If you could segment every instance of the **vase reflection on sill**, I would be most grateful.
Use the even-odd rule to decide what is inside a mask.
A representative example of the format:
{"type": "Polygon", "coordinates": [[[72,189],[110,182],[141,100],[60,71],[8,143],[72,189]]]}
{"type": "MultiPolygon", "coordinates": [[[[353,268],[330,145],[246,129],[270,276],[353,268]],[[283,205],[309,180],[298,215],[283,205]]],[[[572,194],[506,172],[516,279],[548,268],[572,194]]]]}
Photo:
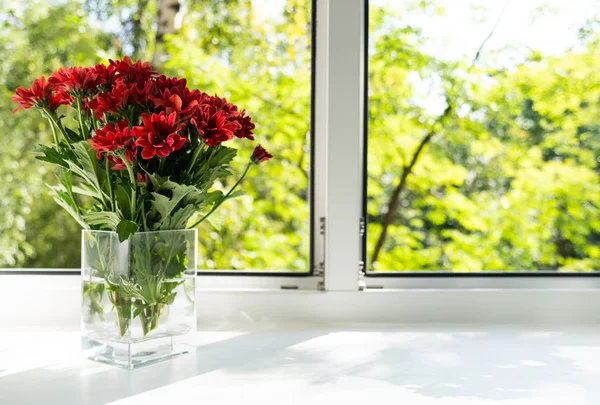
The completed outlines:
{"type": "Polygon", "coordinates": [[[89,359],[129,369],[135,368],[195,351],[194,340],[197,328],[196,323],[195,289],[197,246],[197,230],[182,230],[134,233],[128,240],[120,242],[116,232],[82,230],[82,348],[89,359]]]}

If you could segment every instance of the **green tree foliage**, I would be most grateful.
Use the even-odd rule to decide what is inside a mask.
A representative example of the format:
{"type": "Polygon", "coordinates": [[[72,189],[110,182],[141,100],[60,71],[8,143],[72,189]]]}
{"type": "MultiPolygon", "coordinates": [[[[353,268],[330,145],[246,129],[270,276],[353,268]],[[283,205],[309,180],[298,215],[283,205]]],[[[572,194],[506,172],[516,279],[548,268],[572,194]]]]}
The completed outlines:
{"type": "MultiPolygon", "coordinates": [[[[224,205],[218,218],[200,228],[200,264],[204,268],[307,271],[308,265],[309,217],[308,192],[309,151],[308,138],[310,87],[310,8],[307,1],[298,0],[281,3],[282,10],[274,15],[258,16],[250,1],[186,1],[183,24],[179,33],[168,38],[170,60],[164,70],[166,74],[186,77],[190,86],[227,97],[231,101],[244,106],[257,124],[257,135],[263,145],[278,157],[258,176],[245,182],[244,189],[248,193],[237,202],[224,205]]],[[[131,54],[149,60],[152,55],[157,2],[131,1],[119,2],[96,0],[80,2],[67,1],[51,8],[30,0],[25,8],[13,5],[18,22],[6,26],[4,43],[17,47],[23,56],[15,56],[8,50],[2,54],[8,69],[19,69],[14,65],[27,65],[27,73],[14,78],[7,86],[0,116],[18,125],[36,124],[11,131],[10,139],[21,138],[29,143],[8,149],[27,166],[43,171],[45,175],[33,179],[24,171],[10,166],[11,159],[3,159],[0,175],[24,177],[22,187],[30,202],[18,201],[13,192],[6,197],[6,216],[16,217],[21,206],[25,213],[18,215],[19,226],[6,225],[15,235],[2,234],[0,245],[12,246],[0,266],[77,267],[79,255],[79,234],[77,225],[55,206],[43,184],[53,178],[45,166],[35,163],[29,151],[37,144],[36,136],[48,136],[44,124],[31,114],[17,119],[11,115],[10,95],[18,85],[29,83],[42,72],[47,74],[62,65],[88,64],[120,54],[131,54]],[[22,44],[15,39],[21,34],[28,37],[22,44]],[[55,57],[48,49],[54,49],[60,57],[55,57]]],[[[243,165],[254,147],[249,143],[236,164],[243,165]]],[[[221,184],[224,190],[232,184],[221,184]]]]}
{"type": "MultiPolygon", "coordinates": [[[[580,40],[571,51],[547,57],[533,48],[511,69],[494,68],[493,55],[485,50],[474,65],[471,60],[447,60],[427,51],[425,34],[414,25],[398,23],[403,20],[390,9],[370,5],[369,102],[368,258],[372,258],[379,239],[383,239],[376,263],[367,263],[375,270],[439,270],[470,271],[493,270],[561,270],[588,271],[600,268],[600,26],[596,17],[580,28],[580,40]],[[387,215],[392,197],[399,189],[396,207],[387,215]],[[380,238],[388,216],[387,237],[380,238]]],[[[247,195],[223,205],[217,218],[200,226],[200,264],[209,269],[307,270],[309,231],[310,0],[283,0],[266,5],[252,0],[186,0],[179,32],[166,38],[168,58],[164,73],[187,77],[189,84],[244,106],[257,124],[257,137],[276,157],[244,185],[247,195]]],[[[154,49],[157,0],[68,0],[52,2],[0,0],[0,123],[3,129],[0,168],[3,190],[0,199],[0,262],[1,267],[79,267],[79,226],[56,206],[44,185],[53,178],[48,166],[35,162],[30,151],[40,139],[47,140],[48,130],[36,114],[13,116],[10,96],[16,87],[65,65],[88,64],[115,56],[128,55],[150,60],[154,49]]],[[[431,16],[445,13],[437,1],[414,0],[406,10],[431,16]]],[[[249,148],[240,150],[239,166],[251,152],[249,148]]]]}
{"type": "Polygon", "coordinates": [[[29,1],[24,8],[22,2],[2,0],[0,6],[0,107],[1,144],[0,151],[0,176],[2,187],[0,197],[0,267],[79,267],[80,230],[69,215],[58,208],[49,196],[45,183],[53,181],[54,176],[50,167],[39,163],[30,152],[38,143],[47,142],[51,137],[50,131],[39,114],[12,115],[12,111],[16,106],[10,99],[17,86],[27,85],[42,74],[47,75],[61,66],[73,64],[91,64],[111,51],[112,36],[92,28],[76,2],[59,3],[50,7],[46,1],[29,1]]]}
{"type": "MultiPolygon", "coordinates": [[[[187,77],[190,85],[218,95],[246,108],[257,124],[257,138],[275,156],[258,176],[248,180],[244,187],[247,195],[229,203],[221,211],[222,219],[215,230],[206,225],[201,227],[200,260],[205,268],[263,269],[304,271],[308,270],[309,216],[308,191],[309,156],[310,46],[309,9],[308,0],[286,0],[284,12],[272,17],[259,17],[252,7],[252,2],[245,0],[230,0],[222,2],[203,0],[192,2],[186,14],[181,34],[170,39],[168,54],[172,57],[166,66],[169,73],[187,77]]],[[[240,150],[240,156],[249,155],[251,146],[247,144],[246,150],[240,150]]]]}
{"type": "Polygon", "coordinates": [[[372,6],[371,32],[373,37],[370,65],[369,197],[368,201],[369,223],[368,234],[369,254],[373,258],[393,193],[423,140],[428,140],[407,177],[397,207],[391,212],[387,235],[375,262],[370,262],[374,270],[445,270],[464,271],[500,270],[568,270],[587,271],[600,269],[600,85],[598,27],[592,21],[581,30],[582,46],[560,55],[543,57],[532,49],[525,60],[512,69],[494,69],[492,63],[447,62],[439,60],[423,51],[423,34],[415,29],[398,23],[400,17],[389,10],[372,6]],[[439,92],[439,98],[424,103],[419,98],[424,86],[439,92]]]}

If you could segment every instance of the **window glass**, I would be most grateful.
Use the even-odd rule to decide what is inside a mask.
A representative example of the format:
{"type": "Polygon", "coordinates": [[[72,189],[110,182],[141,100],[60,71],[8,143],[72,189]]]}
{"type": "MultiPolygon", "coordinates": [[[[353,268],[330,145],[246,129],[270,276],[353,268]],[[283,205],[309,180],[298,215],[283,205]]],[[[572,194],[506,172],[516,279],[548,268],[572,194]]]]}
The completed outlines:
{"type": "Polygon", "coordinates": [[[395,1],[371,0],[369,7],[369,110],[367,210],[367,269],[373,271],[590,271],[600,269],[600,81],[600,4],[593,0],[521,0],[455,0],[395,1]]]}
{"type": "MultiPolygon", "coordinates": [[[[175,31],[160,37],[165,43],[156,44],[158,13],[156,2],[119,1],[0,1],[0,121],[2,125],[0,171],[2,190],[0,194],[0,267],[49,268],[78,268],[80,263],[80,231],[76,222],[54,203],[45,184],[55,182],[51,167],[35,160],[30,150],[38,143],[52,139],[49,130],[36,112],[12,114],[14,107],[9,97],[18,86],[29,84],[42,74],[47,76],[61,66],[88,65],[126,55],[149,61],[159,53],[165,65],[159,69],[168,76],[187,77],[189,87],[216,94],[245,109],[256,124],[257,140],[276,157],[253,172],[242,186],[246,196],[225,202],[210,225],[206,220],[199,228],[200,267],[207,270],[234,269],[308,272],[310,230],[309,212],[311,56],[310,0],[200,0],[183,2],[175,21],[175,31]]],[[[239,158],[234,168],[240,175],[255,144],[238,142],[239,158]]],[[[230,183],[219,185],[225,189],[233,185],[234,177],[230,183]]]]}

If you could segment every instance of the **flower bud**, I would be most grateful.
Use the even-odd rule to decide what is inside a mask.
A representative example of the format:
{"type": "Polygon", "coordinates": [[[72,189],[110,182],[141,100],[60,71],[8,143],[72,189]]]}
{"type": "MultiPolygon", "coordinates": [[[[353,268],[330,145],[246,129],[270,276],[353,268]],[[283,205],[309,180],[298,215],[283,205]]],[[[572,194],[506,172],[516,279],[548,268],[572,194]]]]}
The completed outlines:
{"type": "Polygon", "coordinates": [[[262,146],[258,145],[257,145],[254,150],[251,159],[253,163],[257,164],[270,160],[273,156],[265,150],[262,146]]]}

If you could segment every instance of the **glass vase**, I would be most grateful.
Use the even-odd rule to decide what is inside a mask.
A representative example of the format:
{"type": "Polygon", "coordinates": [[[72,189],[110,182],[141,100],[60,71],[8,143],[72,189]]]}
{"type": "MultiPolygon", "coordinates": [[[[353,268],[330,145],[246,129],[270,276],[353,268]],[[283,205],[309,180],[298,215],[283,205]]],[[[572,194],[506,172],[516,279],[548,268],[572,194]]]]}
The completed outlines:
{"type": "Polygon", "coordinates": [[[82,345],[84,352],[89,359],[129,369],[135,368],[195,351],[193,343],[196,332],[195,282],[197,263],[197,229],[136,233],[121,243],[116,232],[83,230],[82,235],[82,345]]]}

